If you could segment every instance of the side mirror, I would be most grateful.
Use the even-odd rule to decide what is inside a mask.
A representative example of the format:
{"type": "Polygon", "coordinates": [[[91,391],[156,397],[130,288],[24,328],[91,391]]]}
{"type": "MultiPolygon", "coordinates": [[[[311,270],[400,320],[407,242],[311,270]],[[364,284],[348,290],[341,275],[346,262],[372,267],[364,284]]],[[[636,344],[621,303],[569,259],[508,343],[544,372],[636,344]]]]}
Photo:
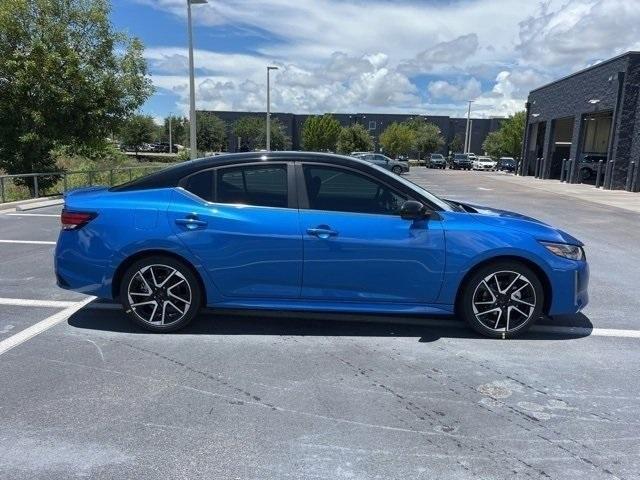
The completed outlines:
{"type": "Polygon", "coordinates": [[[412,200],[408,200],[403,203],[400,209],[400,215],[402,219],[415,221],[424,219],[429,216],[429,211],[426,206],[421,203],[417,201],[412,200]]]}

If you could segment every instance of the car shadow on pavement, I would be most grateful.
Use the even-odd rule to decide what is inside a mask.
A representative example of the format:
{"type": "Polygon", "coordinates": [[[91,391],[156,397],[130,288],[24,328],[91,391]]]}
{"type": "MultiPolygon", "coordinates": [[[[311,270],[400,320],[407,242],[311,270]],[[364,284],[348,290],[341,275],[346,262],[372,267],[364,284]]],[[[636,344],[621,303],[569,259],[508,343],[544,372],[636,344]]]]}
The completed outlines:
{"type": "MultiPolygon", "coordinates": [[[[192,323],[183,329],[168,335],[200,334],[205,335],[257,335],[302,336],[410,337],[419,338],[420,342],[431,342],[444,338],[476,338],[480,336],[467,327],[464,322],[452,317],[436,317],[339,314],[331,313],[205,310],[192,323]]],[[[93,309],[89,306],[77,312],[68,319],[68,324],[75,328],[135,334],[151,334],[131,322],[121,310],[113,310],[93,309]]],[[[525,340],[563,340],[581,338],[589,335],[593,327],[589,319],[583,313],[574,316],[550,319],[542,319],[533,330],[518,338],[525,340]],[[561,332],[553,330],[557,327],[564,327],[561,332]]]]}

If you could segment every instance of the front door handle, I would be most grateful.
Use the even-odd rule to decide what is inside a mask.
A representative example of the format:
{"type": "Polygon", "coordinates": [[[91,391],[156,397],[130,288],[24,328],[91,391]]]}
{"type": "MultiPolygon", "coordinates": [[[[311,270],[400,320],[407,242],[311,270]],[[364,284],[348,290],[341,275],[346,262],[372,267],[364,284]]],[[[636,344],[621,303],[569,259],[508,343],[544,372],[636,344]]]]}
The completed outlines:
{"type": "Polygon", "coordinates": [[[338,232],[326,226],[319,226],[319,227],[307,229],[307,234],[323,239],[327,239],[330,237],[338,236],[338,232]]]}
{"type": "Polygon", "coordinates": [[[184,218],[179,218],[175,220],[176,224],[186,227],[188,229],[192,230],[207,226],[207,221],[199,220],[197,215],[192,214],[184,218]]]}

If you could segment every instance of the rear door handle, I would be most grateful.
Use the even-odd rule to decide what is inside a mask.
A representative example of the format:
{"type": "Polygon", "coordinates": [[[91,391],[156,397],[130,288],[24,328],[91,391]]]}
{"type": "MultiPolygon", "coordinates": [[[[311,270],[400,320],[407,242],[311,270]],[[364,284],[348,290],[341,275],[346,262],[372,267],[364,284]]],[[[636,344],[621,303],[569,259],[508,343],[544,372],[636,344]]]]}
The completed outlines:
{"type": "Polygon", "coordinates": [[[186,227],[188,229],[193,230],[198,228],[207,226],[207,222],[202,220],[198,219],[197,215],[189,215],[185,218],[181,218],[175,219],[175,223],[182,226],[186,227]]]}
{"type": "Polygon", "coordinates": [[[307,234],[323,239],[328,239],[326,238],[337,236],[338,232],[329,228],[330,227],[319,226],[321,227],[307,229],[307,234]]]}

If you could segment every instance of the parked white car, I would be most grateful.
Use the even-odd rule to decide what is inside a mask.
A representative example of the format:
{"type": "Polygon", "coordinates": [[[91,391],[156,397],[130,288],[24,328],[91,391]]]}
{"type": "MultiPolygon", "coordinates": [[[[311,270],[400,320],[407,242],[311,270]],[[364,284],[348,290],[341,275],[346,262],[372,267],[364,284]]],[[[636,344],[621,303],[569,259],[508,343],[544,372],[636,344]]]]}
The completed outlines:
{"type": "Polygon", "coordinates": [[[473,167],[471,167],[475,170],[488,170],[492,171],[496,169],[497,165],[497,162],[486,156],[480,156],[482,157],[477,157],[477,159],[473,161],[473,167]]]}

